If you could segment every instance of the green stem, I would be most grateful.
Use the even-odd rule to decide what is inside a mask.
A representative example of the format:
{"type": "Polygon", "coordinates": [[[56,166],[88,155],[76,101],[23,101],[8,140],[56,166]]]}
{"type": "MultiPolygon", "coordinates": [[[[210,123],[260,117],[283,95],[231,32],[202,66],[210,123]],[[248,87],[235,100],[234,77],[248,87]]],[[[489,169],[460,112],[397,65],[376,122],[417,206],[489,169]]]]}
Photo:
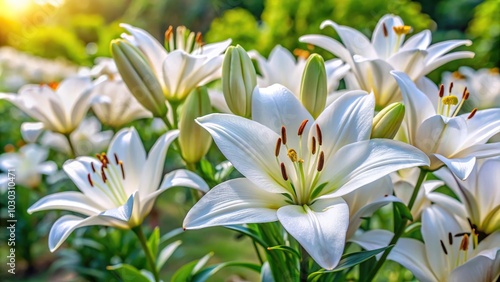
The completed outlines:
{"type": "Polygon", "coordinates": [[[70,137],[70,133],[66,134],[64,134],[64,135],[68,142],[70,149],[70,155],[69,157],[71,158],[76,157],[76,152],[73,145],[70,137]]]}
{"type": "Polygon", "coordinates": [[[150,266],[153,275],[156,282],[160,282],[159,276],[158,269],[157,271],[155,260],[147,243],[147,240],[145,235],[142,229],[141,225],[140,225],[133,228],[132,227],[132,231],[136,234],[143,249],[148,263],[150,266]]]}
{"type": "Polygon", "coordinates": [[[160,117],[165,124],[167,128],[167,130],[169,130],[173,129],[172,125],[168,119],[167,116],[162,116],[160,117]]]}
{"type": "MultiPolygon", "coordinates": [[[[420,173],[414,190],[408,204],[408,208],[411,212],[421,186],[427,175],[427,170],[420,168],[420,173]]],[[[375,276],[382,266],[393,248],[390,248],[385,250],[381,257],[375,266],[368,275],[363,281],[372,281],[375,276]]],[[[400,238],[403,234],[408,221],[407,219],[403,219],[399,226],[395,226],[394,231],[395,232],[389,244],[387,245],[395,245],[400,238]]],[[[396,223],[396,220],[393,221],[396,223]]]]}
{"type": "Polygon", "coordinates": [[[305,249],[301,246],[300,247],[301,254],[300,273],[300,281],[303,282],[307,282],[308,275],[309,268],[308,270],[309,255],[305,249]]]}
{"type": "Polygon", "coordinates": [[[252,243],[258,259],[261,265],[265,264],[264,263],[264,262],[261,255],[257,245],[255,241],[255,240],[252,239],[252,243]]]}

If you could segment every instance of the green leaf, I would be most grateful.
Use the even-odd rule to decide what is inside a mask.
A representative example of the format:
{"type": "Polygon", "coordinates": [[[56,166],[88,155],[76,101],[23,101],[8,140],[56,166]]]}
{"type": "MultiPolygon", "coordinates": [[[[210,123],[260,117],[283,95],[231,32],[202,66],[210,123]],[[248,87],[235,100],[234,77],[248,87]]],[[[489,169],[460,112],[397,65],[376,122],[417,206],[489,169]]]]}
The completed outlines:
{"type": "Polygon", "coordinates": [[[148,247],[151,251],[153,258],[157,258],[159,245],[160,238],[160,234],[159,227],[156,227],[149,238],[147,243],[148,247]]]}
{"type": "Polygon", "coordinates": [[[408,208],[404,203],[398,202],[393,202],[393,204],[399,215],[401,219],[406,219],[410,221],[413,221],[413,217],[410,210],[408,208]]]}
{"type": "Polygon", "coordinates": [[[214,180],[214,170],[212,165],[207,159],[203,158],[200,162],[201,172],[202,170],[203,174],[211,180],[214,180]]]}
{"type": "Polygon", "coordinates": [[[299,252],[295,249],[291,247],[283,245],[281,245],[277,246],[269,247],[266,249],[270,251],[277,250],[288,252],[295,256],[299,259],[301,259],[301,256],[299,252]]]}
{"type": "Polygon", "coordinates": [[[161,236],[159,245],[163,244],[170,239],[184,232],[183,228],[177,228],[167,233],[162,236],[161,236]]]}
{"type": "Polygon", "coordinates": [[[404,232],[404,234],[409,234],[416,231],[420,229],[422,224],[421,222],[416,222],[414,223],[413,223],[407,227],[406,228],[404,232]]]}
{"type": "Polygon", "coordinates": [[[268,246],[268,244],[262,240],[262,238],[253,230],[241,225],[226,225],[228,226],[224,226],[224,227],[241,233],[248,236],[254,240],[255,242],[259,243],[262,247],[267,248],[268,246]]]}
{"type": "Polygon", "coordinates": [[[143,274],[133,266],[132,265],[124,264],[116,264],[118,265],[108,266],[107,265],[107,269],[113,271],[119,275],[124,281],[145,282],[151,282],[148,277],[143,274]]]}
{"type": "Polygon", "coordinates": [[[308,281],[317,281],[322,274],[327,273],[332,273],[342,271],[349,268],[353,267],[367,260],[384,251],[389,248],[391,248],[395,245],[391,245],[389,246],[369,251],[364,251],[351,253],[343,255],[339,263],[334,269],[330,270],[325,270],[323,269],[316,272],[312,273],[308,276],[308,281]]]}
{"type": "Polygon", "coordinates": [[[231,266],[236,266],[246,268],[258,272],[256,273],[260,273],[261,266],[256,264],[243,262],[224,262],[226,263],[222,263],[210,266],[196,273],[192,279],[193,282],[203,282],[210,278],[210,277],[223,268],[231,266]]]}
{"type": "Polygon", "coordinates": [[[156,266],[157,269],[159,272],[166,262],[177,248],[181,243],[181,241],[179,240],[168,245],[160,251],[160,252],[157,259],[156,266]]]}
{"type": "Polygon", "coordinates": [[[209,253],[202,258],[198,260],[193,261],[183,266],[178,270],[176,272],[173,276],[171,281],[174,282],[181,282],[192,281],[194,275],[200,271],[201,269],[207,262],[213,254],[214,253],[209,253]]]}

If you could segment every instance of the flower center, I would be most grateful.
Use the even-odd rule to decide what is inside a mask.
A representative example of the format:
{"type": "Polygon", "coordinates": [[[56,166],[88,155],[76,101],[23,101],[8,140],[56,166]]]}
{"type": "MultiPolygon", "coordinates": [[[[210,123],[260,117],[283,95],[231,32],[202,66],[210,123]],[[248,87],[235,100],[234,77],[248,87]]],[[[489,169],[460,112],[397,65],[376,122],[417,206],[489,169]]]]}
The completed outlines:
{"type": "Polygon", "coordinates": [[[202,52],[202,46],[204,45],[202,36],[201,32],[192,32],[184,26],[177,26],[176,31],[175,37],[174,34],[173,28],[174,27],[170,26],[165,33],[165,46],[168,52],[175,50],[183,50],[188,53],[190,53],[198,49],[202,52]]]}
{"type": "Polygon", "coordinates": [[[406,25],[403,25],[399,26],[393,26],[393,29],[395,33],[399,36],[406,35],[410,33],[412,29],[411,26],[406,25]]]}
{"type": "Polygon", "coordinates": [[[469,256],[478,245],[478,234],[476,229],[472,229],[471,233],[467,232],[457,233],[453,235],[450,231],[448,234],[448,238],[444,240],[440,240],[442,251],[445,255],[447,259],[448,266],[447,267],[450,272],[459,266],[464,264],[468,260],[469,256]]]}
{"type": "Polygon", "coordinates": [[[287,136],[287,129],[283,125],[281,129],[281,137],[276,141],[275,153],[277,164],[280,168],[283,179],[288,183],[286,188],[290,193],[290,202],[293,204],[305,205],[310,204],[320,193],[327,183],[318,184],[319,177],[324,167],[325,157],[322,148],[323,143],[322,133],[319,125],[315,124],[315,135],[311,137],[310,145],[308,149],[302,149],[305,129],[309,120],[304,120],[299,127],[297,133],[299,139],[298,148],[292,148],[287,136]],[[280,154],[282,146],[286,151],[286,156],[280,154]]]}
{"type": "Polygon", "coordinates": [[[91,163],[91,169],[87,176],[88,181],[91,187],[98,189],[117,207],[125,204],[128,198],[126,194],[123,184],[126,176],[123,161],[119,159],[116,153],[114,155],[114,163],[109,161],[109,159],[105,152],[97,155],[96,156],[99,161],[97,164],[91,163]]]}
{"type": "MultiPolygon", "coordinates": [[[[453,82],[451,82],[448,89],[448,95],[444,96],[444,85],[441,83],[438,94],[439,96],[437,111],[438,115],[443,115],[449,117],[453,117],[457,116],[465,101],[468,99],[470,94],[466,86],[464,89],[462,95],[460,102],[457,96],[452,95],[453,86],[453,82]],[[451,109],[455,106],[456,106],[452,112],[451,109]]],[[[472,118],[477,110],[475,109],[470,112],[468,119],[472,118]]]]}

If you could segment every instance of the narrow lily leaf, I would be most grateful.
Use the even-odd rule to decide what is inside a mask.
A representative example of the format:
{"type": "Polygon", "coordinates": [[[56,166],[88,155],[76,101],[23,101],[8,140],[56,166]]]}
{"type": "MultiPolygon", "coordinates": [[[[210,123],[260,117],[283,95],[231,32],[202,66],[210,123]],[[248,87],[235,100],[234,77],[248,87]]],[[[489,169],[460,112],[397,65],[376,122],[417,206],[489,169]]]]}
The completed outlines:
{"type": "Polygon", "coordinates": [[[214,180],[214,170],[212,165],[208,160],[204,159],[203,158],[200,162],[201,169],[204,175],[207,176],[210,180],[214,180]]]}
{"type": "Polygon", "coordinates": [[[196,260],[182,266],[173,276],[171,282],[181,282],[192,281],[193,278],[195,274],[199,272],[201,269],[207,262],[213,254],[214,253],[209,253],[199,260],[196,260]]]}
{"type": "Polygon", "coordinates": [[[243,262],[224,262],[226,263],[222,263],[210,266],[200,271],[194,275],[191,281],[194,282],[202,282],[206,281],[213,275],[220,270],[226,267],[232,266],[236,266],[246,268],[258,272],[256,273],[260,273],[261,266],[256,264],[243,262]]]}
{"type": "Polygon", "coordinates": [[[288,252],[295,256],[299,259],[301,258],[301,256],[299,252],[295,249],[291,247],[282,245],[278,246],[268,247],[267,250],[271,251],[278,250],[288,252]]]}
{"type": "Polygon", "coordinates": [[[409,234],[416,231],[420,229],[422,224],[421,222],[416,222],[410,225],[405,229],[404,234],[409,234]]]}
{"type": "Polygon", "coordinates": [[[170,239],[182,233],[183,233],[184,230],[181,228],[177,228],[165,234],[160,238],[160,242],[159,243],[160,245],[163,244],[170,239]]]}
{"type": "Polygon", "coordinates": [[[342,271],[349,268],[353,267],[373,257],[389,248],[391,248],[395,245],[389,245],[389,246],[369,251],[364,251],[346,254],[342,256],[342,258],[336,268],[331,270],[325,270],[323,269],[319,271],[313,273],[308,276],[308,281],[317,281],[318,277],[325,273],[332,273],[342,271]]]}
{"type": "Polygon", "coordinates": [[[253,239],[256,243],[259,243],[262,247],[267,248],[268,246],[268,244],[262,240],[254,230],[248,228],[241,225],[228,225],[223,227],[225,227],[225,228],[236,231],[248,236],[253,239]]]}
{"type": "Polygon", "coordinates": [[[157,259],[156,266],[157,270],[160,271],[161,269],[177,248],[181,243],[181,241],[179,240],[168,245],[160,251],[160,252],[157,259]]]}
{"type": "Polygon", "coordinates": [[[156,227],[153,232],[149,238],[147,243],[150,250],[152,254],[153,258],[155,258],[157,257],[159,245],[160,235],[159,227],[156,227]]]}
{"type": "Polygon", "coordinates": [[[133,266],[132,265],[124,264],[116,264],[118,265],[108,266],[107,269],[113,271],[119,275],[124,281],[145,282],[151,282],[148,278],[133,266]]]}

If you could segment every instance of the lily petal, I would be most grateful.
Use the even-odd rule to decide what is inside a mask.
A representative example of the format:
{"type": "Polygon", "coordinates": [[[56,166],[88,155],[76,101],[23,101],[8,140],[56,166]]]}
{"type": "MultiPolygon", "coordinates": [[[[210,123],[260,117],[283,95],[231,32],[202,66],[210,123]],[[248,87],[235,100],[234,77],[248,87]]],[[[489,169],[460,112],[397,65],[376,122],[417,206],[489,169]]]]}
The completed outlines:
{"type": "Polygon", "coordinates": [[[403,42],[403,38],[399,38],[398,42],[398,36],[393,30],[393,26],[400,26],[404,25],[404,24],[400,17],[392,15],[384,15],[378,22],[376,27],[373,33],[372,39],[372,43],[376,53],[381,59],[386,59],[390,57],[392,53],[399,49],[397,43],[401,44],[403,42]]]}
{"type": "Polygon", "coordinates": [[[343,252],[345,239],[349,221],[349,209],[343,198],[336,198],[325,200],[319,200],[310,206],[288,205],[280,208],[277,212],[278,219],[286,230],[293,236],[319,265],[326,269],[333,269],[339,262],[343,252]]]}
{"type": "Polygon", "coordinates": [[[317,183],[328,183],[324,188],[324,197],[330,198],[344,195],[364,185],[374,181],[390,173],[401,169],[419,166],[427,165],[429,161],[427,156],[419,150],[401,142],[384,139],[373,139],[368,141],[362,141],[350,144],[343,147],[325,163],[324,171],[329,173],[322,173],[317,183]],[[343,166],[338,166],[340,162],[343,166]]]}
{"type": "Polygon", "coordinates": [[[400,49],[401,51],[413,49],[426,50],[430,44],[432,39],[431,37],[431,33],[428,29],[418,33],[408,38],[400,49]]]}
{"type": "Polygon", "coordinates": [[[454,158],[450,159],[443,156],[439,154],[434,154],[434,156],[444,163],[450,170],[456,176],[462,180],[464,180],[469,176],[473,169],[476,162],[476,157],[472,156],[467,157],[463,158],[454,158]]]}
{"type": "Polygon", "coordinates": [[[287,205],[285,197],[279,194],[271,193],[258,188],[255,184],[244,178],[230,180],[220,184],[213,188],[195,204],[185,217],[183,225],[184,229],[197,229],[206,227],[250,223],[260,223],[278,221],[276,210],[282,206],[287,205]]]}
{"type": "Polygon", "coordinates": [[[280,167],[276,164],[275,149],[279,135],[267,127],[257,122],[237,116],[225,114],[211,114],[197,119],[197,122],[211,134],[218,147],[228,160],[233,164],[236,169],[254,183],[261,189],[274,193],[288,193],[286,182],[282,178],[280,167]]]}
{"type": "Polygon", "coordinates": [[[89,216],[95,215],[101,212],[102,210],[99,206],[95,205],[93,201],[91,200],[85,195],[83,193],[71,191],[62,192],[53,194],[46,196],[39,200],[35,203],[28,209],[28,213],[31,214],[35,212],[46,210],[65,210],[80,213],[89,216]]]}
{"type": "Polygon", "coordinates": [[[136,192],[128,198],[127,202],[123,205],[116,208],[110,209],[104,211],[99,215],[102,217],[107,217],[125,222],[127,222],[131,219],[133,212],[134,203],[137,192],[136,192]]]}
{"type": "Polygon", "coordinates": [[[367,37],[362,33],[350,27],[346,26],[341,26],[330,20],[327,20],[322,22],[319,28],[323,29],[327,26],[330,26],[336,30],[342,41],[346,47],[352,55],[360,55],[367,58],[373,58],[377,57],[374,49],[367,37]]]}
{"type": "Polygon", "coordinates": [[[125,226],[123,223],[116,222],[97,216],[93,216],[86,218],[82,218],[77,216],[71,215],[65,215],[58,219],[53,225],[50,231],[48,240],[50,252],[54,252],[76,228],[95,225],[114,226],[118,225],[125,226]]]}
{"type": "MultiPolygon", "coordinates": [[[[373,95],[366,93],[368,92],[357,90],[359,91],[351,91],[342,95],[324,110],[317,119],[315,123],[321,128],[324,142],[322,149],[325,155],[326,160],[344,146],[358,141],[367,140],[370,138],[375,100],[373,95]]],[[[308,142],[317,133],[312,129],[309,133],[308,142]]]]}
{"type": "MultiPolygon", "coordinates": [[[[157,189],[158,185],[160,184],[160,180],[163,174],[163,169],[168,148],[173,141],[177,138],[179,134],[179,130],[171,130],[159,137],[148,154],[148,157],[142,169],[141,178],[141,182],[136,184],[140,186],[139,192],[143,198],[144,197],[150,194],[157,189]]],[[[130,188],[136,188],[137,186],[130,185],[130,188]]],[[[126,192],[133,193],[133,191],[128,191],[126,192]]]]}
{"type": "Polygon", "coordinates": [[[475,257],[471,259],[462,265],[453,270],[450,276],[450,281],[495,281],[500,273],[500,247],[499,249],[500,240],[496,240],[497,245],[490,250],[486,250],[480,253],[475,257]]]}
{"type": "Polygon", "coordinates": [[[30,143],[35,142],[43,131],[44,129],[44,124],[41,122],[23,122],[21,126],[21,133],[22,137],[26,142],[30,143]]]}
{"type": "Polygon", "coordinates": [[[339,42],[327,36],[323,35],[319,35],[309,35],[301,36],[299,39],[300,42],[314,45],[324,49],[330,52],[341,59],[343,61],[350,65],[354,65],[353,59],[351,53],[339,42]]]}

